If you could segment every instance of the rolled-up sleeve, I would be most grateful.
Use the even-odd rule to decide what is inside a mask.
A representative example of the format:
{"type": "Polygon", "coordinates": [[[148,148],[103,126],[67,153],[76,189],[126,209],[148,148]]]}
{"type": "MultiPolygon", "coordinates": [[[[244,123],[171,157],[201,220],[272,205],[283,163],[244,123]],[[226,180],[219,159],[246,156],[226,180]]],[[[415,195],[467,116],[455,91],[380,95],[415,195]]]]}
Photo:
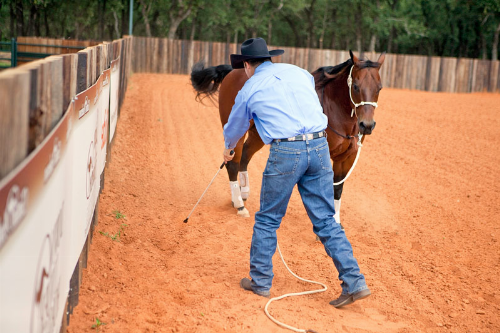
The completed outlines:
{"type": "Polygon", "coordinates": [[[316,85],[315,81],[314,76],[313,76],[309,73],[306,74],[309,75],[310,79],[311,82],[314,89],[316,89],[316,85]]]}
{"type": "Polygon", "coordinates": [[[235,147],[240,138],[245,134],[249,127],[251,118],[250,114],[247,109],[247,99],[243,90],[240,90],[236,98],[227,123],[224,125],[224,129],[223,133],[225,142],[225,146],[227,149],[231,149],[235,147]]]}

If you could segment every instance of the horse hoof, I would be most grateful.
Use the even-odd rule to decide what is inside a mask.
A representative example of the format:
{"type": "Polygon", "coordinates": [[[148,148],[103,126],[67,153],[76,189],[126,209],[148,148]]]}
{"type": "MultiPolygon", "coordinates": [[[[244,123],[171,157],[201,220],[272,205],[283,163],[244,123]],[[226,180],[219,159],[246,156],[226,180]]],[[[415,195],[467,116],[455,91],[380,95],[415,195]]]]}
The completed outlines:
{"type": "Polygon", "coordinates": [[[244,207],[242,207],[238,209],[237,214],[238,216],[243,217],[250,217],[249,211],[244,207]]]}
{"type": "Polygon", "coordinates": [[[236,207],[234,202],[232,202],[232,207],[238,209],[240,209],[244,207],[243,202],[244,201],[246,200],[242,200],[241,203],[242,204],[238,207],[236,207]]]}

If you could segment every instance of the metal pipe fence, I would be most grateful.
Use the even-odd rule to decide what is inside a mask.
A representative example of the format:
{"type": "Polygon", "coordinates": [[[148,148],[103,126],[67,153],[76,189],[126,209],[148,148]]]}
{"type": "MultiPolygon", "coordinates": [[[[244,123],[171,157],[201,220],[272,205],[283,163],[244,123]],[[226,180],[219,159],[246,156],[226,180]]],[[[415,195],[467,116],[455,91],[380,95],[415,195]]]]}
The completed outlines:
{"type": "Polygon", "coordinates": [[[33,49],[35,48],[47,50],[56,49],[66,50],[66,53],[73,53],[86,48],[88,46],[62,45],[48,44],[32,43],[18,42],[16,38],[12,38],[10,42],[0,42],[0,69],[3,69],[17,66],[20,58],[24,62],[28,62],[32,60],[41,59],[56,54],[60,54],[61,52],[44,52],[23,51],[29,48],[33,49]],[[5,56],[6,51],[10,52],[10,58],[5,56]],[[11,62],[7,65],[5,62],[7,61],[11,62]],[[19,45],[22,49],[20,51],[19,45]]]}

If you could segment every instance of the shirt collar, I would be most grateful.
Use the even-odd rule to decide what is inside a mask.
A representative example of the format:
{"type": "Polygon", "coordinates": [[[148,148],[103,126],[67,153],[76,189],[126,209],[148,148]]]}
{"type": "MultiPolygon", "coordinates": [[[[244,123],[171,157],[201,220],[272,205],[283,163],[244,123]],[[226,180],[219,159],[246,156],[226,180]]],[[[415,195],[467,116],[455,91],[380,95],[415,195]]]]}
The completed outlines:
{"type": "Polygon", "coordinates": [[[258,73],[263,70],[269,66],[272,66],[273,65],[272,61],[266,61],[264,62],[258,66],[255,70],[254,75],[258,73]]]}

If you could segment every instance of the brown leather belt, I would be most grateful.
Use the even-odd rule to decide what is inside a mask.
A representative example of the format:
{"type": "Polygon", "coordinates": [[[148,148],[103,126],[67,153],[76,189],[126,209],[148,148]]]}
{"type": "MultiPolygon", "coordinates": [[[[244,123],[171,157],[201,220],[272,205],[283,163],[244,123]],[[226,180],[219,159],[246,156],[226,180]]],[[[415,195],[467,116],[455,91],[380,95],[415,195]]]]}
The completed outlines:
{"type": "Polygon", "coordinates": [[[300,141],[311,140],[323,137],[326,137],[326,132],[324,131],[320,131],[320,132],[298,135],[293,137],[282,139],[276,139],[273,141],[278,142],[287,142],[300,141]]]}

